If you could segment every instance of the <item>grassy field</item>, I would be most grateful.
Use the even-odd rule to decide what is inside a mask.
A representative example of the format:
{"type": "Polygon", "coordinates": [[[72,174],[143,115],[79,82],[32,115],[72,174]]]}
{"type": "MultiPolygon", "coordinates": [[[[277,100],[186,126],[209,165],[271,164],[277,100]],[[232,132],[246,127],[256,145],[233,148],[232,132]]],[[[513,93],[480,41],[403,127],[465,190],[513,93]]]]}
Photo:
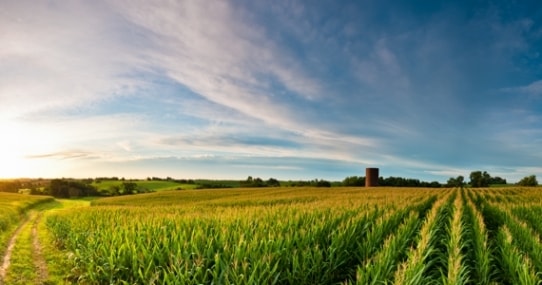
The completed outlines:
{"type": "Polygon", "coordinates": [[[159,180],[133,180],[128,181],[116,180],[105,180],[98,182],[94,182],[91,184],[97,188],[97,189],[107,191],[113,186],[120,186],[124,182],[134,182],[140,187],[145,188],[152,191],[161,191],[187,189],[193,189],[198,185],[190,184],[185,184],[177,183],[173,181],[159,180]]]}

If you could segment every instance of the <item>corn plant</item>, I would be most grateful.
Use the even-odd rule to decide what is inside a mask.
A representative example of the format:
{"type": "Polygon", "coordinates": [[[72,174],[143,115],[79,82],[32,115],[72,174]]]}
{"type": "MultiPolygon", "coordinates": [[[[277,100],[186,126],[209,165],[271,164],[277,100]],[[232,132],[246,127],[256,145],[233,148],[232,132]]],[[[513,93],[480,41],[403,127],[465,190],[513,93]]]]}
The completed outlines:
{"type": "MultiPolygon", "coordinates": [[[[463,222],[463,202],[459,194],[454,201],[454,214],[450,218],[448,230],[447,251],[448,252],[447,273],[445,284],[466,284],[468,281],[468,268],[463,263],[464,258],[462,252],[466,246],[465,237],[465,225],[463,222]]],[[[462,192],[460,192],[462,197],[462,192]]]]}
{"type": "Polygon", "coordinates": [[[502,281],[511,284],[540,284],[541,281],[533,269],[529,258],[518,251],[519,250],[512,245],[512,236],[505,225],[499,232],[497,236],[497,244],[500,255],[499,261],[502,281]]]}
{"type": "Polygon", "coordinates": [[[490,267],[491,263],[491,256],[488,247],[488,239],[486,230],[482,215],[477,211],[472,198],[473,196],[469,195],[469,199],[464,200],[464,220],[465,227],[466,245],[464,249],[464,253],[466,257],[466,261],[471,261],[467,264],[470,268],[470,280],[475,284],[490,284],[491,280],[491,271],[490,267]]]}
{"type": "Polygon", "coordinates": [[[427,272],[430,266],[435,262],[429,258],[437,254],[434,243],[441,229],[441,223],[444,222],[443,218],[447,199],[450,195],[449,194],[436,202],[432,210],[428,214],[420,231],[416,247],[411,249],[408,254],[407,260],[403,262],[395,273],[394,278],[394,284],[423,284],[427,282],[427,272]]]}
{"type": "Polygon", "coordinates": [[[405,221],[399,227],[396,234],[387,238],[383,246],[374,257],[369,260],[363,265],[358,267],[356,273],[356,284],[380,284],[391,283],[393,276],[393,274],[397,268],[398,264],[404,261],[409,245],[412,241],[414,235],[419,227],[419,221],[414,213],[411,213],[405,221]]]}

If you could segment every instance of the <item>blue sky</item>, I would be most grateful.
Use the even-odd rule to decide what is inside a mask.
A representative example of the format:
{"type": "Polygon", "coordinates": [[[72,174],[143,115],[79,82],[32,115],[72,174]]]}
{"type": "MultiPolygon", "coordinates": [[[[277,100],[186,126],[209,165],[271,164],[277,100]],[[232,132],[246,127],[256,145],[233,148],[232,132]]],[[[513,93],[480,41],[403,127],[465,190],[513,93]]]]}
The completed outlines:
{"type": "Polygon", "coordinates": [[[107,176],[245,179],[249,175],[265,178],[342,180],[345,176],[364,175],[365,167],[379,167],[382,176],[398,176],[445,182],[450,176],[467,175],[473,170],[484,170],[513,182],[529,174],[542,175],[542,5],[535,1],[319,1],[5,1],[0,1],[0,152],[2,177],[84,177],[107,176]]]}

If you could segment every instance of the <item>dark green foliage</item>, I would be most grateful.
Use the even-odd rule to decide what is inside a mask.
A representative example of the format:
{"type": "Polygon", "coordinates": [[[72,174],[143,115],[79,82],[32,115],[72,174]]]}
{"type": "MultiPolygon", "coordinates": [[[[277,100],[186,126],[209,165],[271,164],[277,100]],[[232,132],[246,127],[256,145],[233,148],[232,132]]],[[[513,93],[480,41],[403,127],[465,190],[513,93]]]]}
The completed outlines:
{"type": "Polygon", "coordinates": [[[17,180],[10,180],[6,181],[0,181],[0,192],[7,192],[14,193],[18,193],[19,189],[23,188],[21,181],[17,180]]]}
{"type": "Polygon", "coordinates": [[[482,204],[481,210],[479,209],[482,214],[486,228],[488,232],[488,236],[490,241],[495,238],[500,227],[505,224],[506,218],[503,212],[497,208],[488,204],[485,200],[482,204]]]}
{"type": "Polygon", "coordinates": [[[472,171],[470,175],[470,183],[471,187],[477,188],[482,187],[488,187],[491,181],[491,176],[485,171],[472,171]]]}
{"type": "Polygon", "coordinates": [[[493,185],[505,185],[507,184],[507,180],[497,176],[498,177],[492,177],[491,176],[490,181],[489,183],[493,185]]]}
{"type": "Polygon", "coordinates": [[[252,176],[248,176],[248,177],[245,181],[240,181],[240,187],[245,187],[249,188],[258,187],[280,187],[280,183],[277,179],[273,178],[270,178],[266,181],[265,181],[258,177],[254,178],[252,176]]]}
{"type": "Polygon", "coordinates": [[[537,186],[538,184],[537,180],[535,175],[531,175],[526,177],[525,177],[520,180],[517,184],[521,186],[537,186]]]}
{"type": "Polygon", "coordinates": [[[269,178],[266,182],[266,185],[269,187],[279,187],[281,186],[279,181],[277,179],[273,178],[269,178]]]}
{"type": "Polygon", "coordinates": [[[395,177],[391,176],[386,178],[380,177],[379,180],[379,186],[403,187],[426,187],[437,188],[441,187],[441,184],[435,181],[431,182],[420,181],[419,179],[406,178],[400,177],[395,177]]]}
{"type": "Polygon", "coordinates": [[[465,183],[464,181],[464,177],[460,175],[455,178],[452,177],[448,179],[446,186],[449,187],[463,187],[465,183]]]}
{"type": "Polygon", "coordinates": [[[89,196],[94,196],[98,195],[97,189],[91,185],[77,180],[65,179],[54,179],[50,182],[48,194],[52,196],[60,198],[80,197],[89,196]]]}
{"type": "Polygon", "coordinates": [[[365,177],[351,176],[347,177],[342,181],[342,186],[347,186],[351,187],[352,186],[365,186],[365,177]]]}

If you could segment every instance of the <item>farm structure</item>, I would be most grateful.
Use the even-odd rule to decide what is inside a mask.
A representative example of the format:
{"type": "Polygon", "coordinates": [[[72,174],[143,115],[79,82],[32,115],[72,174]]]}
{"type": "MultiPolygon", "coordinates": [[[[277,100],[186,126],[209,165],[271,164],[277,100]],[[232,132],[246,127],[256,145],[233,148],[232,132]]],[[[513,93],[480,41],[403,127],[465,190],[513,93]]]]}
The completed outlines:
{"type": "Polygon", "coordinates": [[[379,172],[379,168],[366,168],[366,174],[365,187],[371,187],[378,186],[379,172]]]}

